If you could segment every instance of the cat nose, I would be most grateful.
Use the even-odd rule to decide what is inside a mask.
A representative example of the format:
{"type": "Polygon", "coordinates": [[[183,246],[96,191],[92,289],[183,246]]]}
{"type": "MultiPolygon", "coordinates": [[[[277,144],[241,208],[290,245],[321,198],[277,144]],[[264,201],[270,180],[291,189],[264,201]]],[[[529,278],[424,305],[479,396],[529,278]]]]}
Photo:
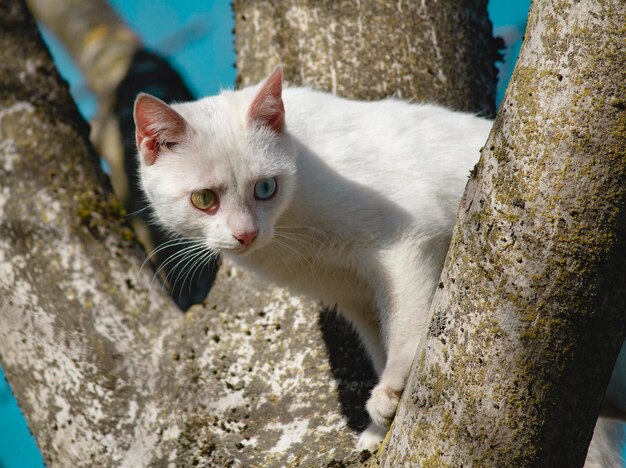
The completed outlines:
{"type": "Polygon", "coordinates": [[[249,245],[257,236],[259,230],[255,230],[255,231],[233,234],[233,236],[237,239],[239,243],[245,246],[249,245]]]}

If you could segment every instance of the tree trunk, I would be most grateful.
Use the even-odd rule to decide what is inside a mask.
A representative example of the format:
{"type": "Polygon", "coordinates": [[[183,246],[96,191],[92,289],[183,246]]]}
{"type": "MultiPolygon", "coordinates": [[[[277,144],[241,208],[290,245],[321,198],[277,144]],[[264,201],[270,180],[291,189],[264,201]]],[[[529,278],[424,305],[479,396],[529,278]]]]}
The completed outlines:
{"type": "Polygon", "coordinates": [[[446,1],[433,2],[395,1],[362,2],[326,0],[288,0],[277,2],[260,2],[252,0],[235,0],[238,80],[240,85],[256,84],[279,64],[283,65],[286,79],[292,85],[305,85],[350,98],[372,100],[394,96],[400,98],[436,102],[453,108],[491,115],[495,114],[495,101],[497,42],[493,38],[484,0],[473,0],[464,2],[446,1]]]}
{"type": "MultiPolygon", "coordinates": [[[[21,1],[9,0],[0,7],[0,11],[0,102],[0,361],[49,466],[161,466],[166,464],[223,466],[228,464],[259,465],[359,463],[354,451],[355,429],[364,428],[363,405],[371,382],[354,375],[364,352],[351,348],[345,336],[329,338],[338,327],[326,317],[316,322],[317,307],[280,289],[260,287],[250,277],[226,266],[206,303],[181,316],[161,291],[151,286],[151,275],[139,269],[144,257],[137,248],[86,140],[86,130],[21,1]]],[[[248,72],[243,59],[258,51],[258,62],[271,69],[275,59],[262,55],[264,34],[279,30],[285,48],[295,54],[284,59],[291,82],[311,84],[349,96],[373,99],[393,94],[409,98],[437,100],[459,108],[492,113],[495,84],[494,47],[483,1],[455,10],[450,2],[440,2],[437,12],[395,1],[366,12],[338,21],[347,4],[328,1],[322,9],[311,5],[311,14],[321,17],[306,30],[307,9],[284,6],[276,20],[281,27],[251,33],[257,22],[270,29],[274,18],[246,3],[236,1],[240,75],[257,82],[263,71],[248,72]],[[399,42],[387,41],[398,28],[408,34],[394,36],[399,42]],[[350,41],[361,46],[350,50],[350,41]],[[322,51],[331,58],[314,55],[322,51]]],[[[259,9],[267,8],[267,2],[255,2],[259,9]]]]}
{"type": "Polygon", "coordinates": [[[151,222],[147,202],[140,188],[133,116],[134,99],[139,92],[148,91],[167,102],[192,101],[193,97],[182,79],[166,60],[143,49],[140,40],[115,12],[105,0],[56,0],[52,3],[46,0],[28,0],[27,4],[36,19],[52,31],[79,67],[88,87],[97,96],[98,112],[91,121],[91,142],[109,166],[110,179],[115,195],[129,215],[127,219],[146,252],[151,253],[149,263],[181,309],[186,310],[193,304],[201,303],[206,297],[215,276],[218,262],[213,262],[197,272],[189,283],[173,280],[183,277],[182,264],[166,261],[179,256],[182,246],[168,244],[170,237],[151,222]]]}
{"type": "Polygon", "coordinates": [[[581,466],[615,359],[624,339],[626,292],[626,133],[623,28],[626,6],[623,1],[535,0],[531,9],[524,46],[491,134],[464,194],[444,271],[432,305],[433,317],[425,344],[418,354],[381,462],[382,466],[533,466],[581,466]]]}
{"type": "Polygon", "coordinates": [[[179,466],[282,465],[299,460],[304,464],[321,465],[351,456],[355,435],[348,428],[366,423],[359,413],[368,391],[339,367],[330,371],[321,335],[331,327],[315,320],[318,307],[275,288],[260,287],[254,280],[226,265],[205,306],[196,306],[183,316],[151,282],[151,274],[140,270],[144,256],[137,247],[87,141],[87,129],[57,73],[31,19],[21,1],[4,1],[0,7],[0,136],[0,361],[48,466],[163,466],[173,462],[179,466]],[[354,404],[355,395],[361,395],[361,405],[354,404]]]}

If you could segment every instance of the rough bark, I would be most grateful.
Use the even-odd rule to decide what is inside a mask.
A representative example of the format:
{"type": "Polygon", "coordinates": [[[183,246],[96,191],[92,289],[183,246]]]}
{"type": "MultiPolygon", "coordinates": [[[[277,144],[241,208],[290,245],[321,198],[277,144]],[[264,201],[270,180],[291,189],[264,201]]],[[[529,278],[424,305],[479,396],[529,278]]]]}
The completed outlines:
{"type": "Polygon", "coordinates": [[[140,188],[133,116],[134,99],[139,92],[150,92],[166,102],[190,101],[194,98],[180,76],[165,59],[144,50],[139,39],[109,5],[105,0],[56,0],[51,3],[45,0],[29,0],[28,5],[34,16],[54,33],[79,67],[88,88],[97,96],[98,112],[91,122],[91,142],[106,161],[110,170],[110,179],[115,195],[129,215],[128,221],[146,251],[151,253],[149,262],[180,308],[184,310],[204,300],[215,277],[218,262],[213,262],[201,269],[187,282],[173,280],[183,278],[182,263],[166,261],[180,256],[181,246],[166,244],[171,238],[151,222],[147,202],[140,188]]]}
{"type": "Polygon", "coordinates": [[[424,2],[402,0],[396,1],[361,2],[326,0],[289,0],[277,2],[260,2],[252,0],[235,0],[238,80],[240,85],[249,85],[260,81],[278,64],[282,63],[287,81],[293,85],[306,85],[346,97],[371,100],[394,96],[401,98],[437,102],[453,108],[495,115],[495,99],[497,42],[493,38],[485,0],[424,2]]]}
{"type": "MultiPolygon", "coordinates": [[[[324,314],[319,321],[316,306],[277,289],[257,285],[250,277],[225,267],[206,304],[181,315],[157,288],[150,285],[151,275],[138,269],[143,257],[121,217],[119,205],[110,193],[86,139],[86,131],[21,2],[14,0],[0,3],[0,51],[13,59],[0,62],[0,361],[49,466],[162,466],[172,462],[178,465],[285,465],[321,466],[331,463],[358,463],[358,454],[353,453],[356,431],[364,426],[363,404],[371,383],[360,374],[358,361],[364,357],[324,314]]],[[[391,46],[376,52],[405,65],[401,74],[390,65],[372,76],[375,46],[384,42],[394,26],[379,29],[376,16],[362,16],[361,26],[372,50],[352,50],[362,61],[350,62],[353,76],[347,83],[334,65],[311,69],[301,76],[303,83],[315,76],[328,85],[337,76],[337,92],[370,99],[396,92],[405,97],[438,100],[460,108],[492,111],[495,74],[491,60],[477,61],[442,36],[454,32],[442,25],[422,28],[415,40],[419,48],[405,47],[406,59],[389,54],[391,46]],[[442,60],[434,62],[430,87],[402,85],[431,75],[426,68],[409,68],[414,53],[428,44],[434,33],[439,43],[430,56],[473,62],[463,79],[442,60]],[[474,78],[474,68],[482,68],[483,78],[474,78]],[[379,86],[379,94],[368,93],[379,86]]],[[[289,46],[305,40],[289,63],[298,71],[320,44],[293,27],[291,40],[284,30],[280,33],[289,46]]],[[[493,52],[488,22],[483,21],[484,3],[480,2],[466,15],[465,30],[475,23],[479,25],[472,40],[493,52]]],[[[345,5],[325,4],[333,13],[324,17],[337,26],[345,5]]],[[[240,48],[266,36],[247,35],[240,48]]],[[[256,82],[262,73],[247,74],[240,62],[241,74],[256,82]]],[[[273,61],[261,54],[257,62],[272,68],[273,61]]],[[[433,23],[451,22],[450,17],[434,15],[433,23]]],[[[240,36],[254,22],[236,26],[240,36]]],[[[236,7],[250,12],[251,4],[238,3],[236,7]]]]}
{"type": "Polygon", "coordinates": [[[92,124],[92,140],[98,151],[103,155],[110,167],[112,184],[118,198],[125,206],[133,189],[126,172],[125,161],[118,122],[113,113],[114,97],[119,84],[127,74],[135,53],[142,47],[141,42],[131,29],[121,20],[105,0],[62,0],[51,2],[44,0],[27,0],[28,6],[35,17],[53,32],[78,66],[88,88],[95,93],[98,99],[98,113],[92,124]]]}
{"type": "Polygon", "coordinates": [[[0,361],[48,466],[164,466],[173,461],[177,466],[278,465],[296,461],[313,466],[349,457],[356,435],[348,426],[363,425],[363,417],[341,396],[367,393],[338,365],[331,371],[321,336],[328,325],[317,326],[317,307],[274,288],[261,287],[250,278],[225,268],[207,303],[182,315],[151,282],[151,274],[139,270],[144,257],[121,218],[120,204],[112,196],[87,141],[87,128],[78,114],[39,37],[36,27],[21,2],[11,1],[0,4],[0,51],[12,60],[0,60],[0,361]]]}
{"type": "Polygon", "coordinates": [[[537,466],[582,466],[613,364],[624,339],[626,292],[626,80],[623,45],[626,4],[619,0],[535,0],[531,9],[524,46],[491,134],[464,194],[444,272],[432,305],[433,317],[426,342],[418,354],[381,462],[382,466],[537,466]]]}

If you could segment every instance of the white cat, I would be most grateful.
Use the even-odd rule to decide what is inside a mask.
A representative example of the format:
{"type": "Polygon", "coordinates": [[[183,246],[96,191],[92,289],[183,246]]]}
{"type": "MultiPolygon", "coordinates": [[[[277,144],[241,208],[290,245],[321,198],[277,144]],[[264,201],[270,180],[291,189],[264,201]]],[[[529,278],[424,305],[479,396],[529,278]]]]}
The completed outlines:
{"type": "Polygon", "coordinates": [[[191,102],[169,106],[148,94],[138,96],[135,106],[136,137],[141,161],[141,181],[160,224],[179,235],[204,239],[207,246],[273,282],[334,307],[354,324],[380,378],[366,406],[373,422],[359,439],[358,448],[374,450],[393,419],[419,341],[425,334],[430,303],[449,244],[457,207],[469,174],[490,131],[492,121],[428,104],[411,104],[391,99],[375,102],[355,102],[305,88],[282,89],[282,71],[278,68],[260,85],[191,102]]]}

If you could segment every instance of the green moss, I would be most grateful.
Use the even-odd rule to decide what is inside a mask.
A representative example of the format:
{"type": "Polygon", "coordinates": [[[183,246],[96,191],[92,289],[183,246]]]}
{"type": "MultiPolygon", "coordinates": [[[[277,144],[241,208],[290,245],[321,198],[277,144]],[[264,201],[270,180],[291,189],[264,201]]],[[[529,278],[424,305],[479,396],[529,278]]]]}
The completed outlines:
{"type": "Polygon", "coordinates": [[[124,240],[128,241],[135,238],[134,233],[125,223],[126,210],[112,193],[104,193],[100,191],[88,191],[78,194],[76,202],[76,213],[80,224],[85,226],[93,233],[99,232],[113,227],[124,240]]]}
{"type": "Polygon", "coordinates": [[[432,454],[423,460],[421,466],[424,468],[444,468],[450,466],[445,460],[442,452],[437,452],[439,453],[432,454]]]}
{"type": "Polygon", "coordinates": [[[429,385],[429,393],[430,399],[429,404],[435,405],[438,404],[443,395],[450,387],[452,383],[446,375],[442,373],[441,369],[438,363],[434,363],[436,364],[430,368],[429,372],[430,376],[429,385]]]}

